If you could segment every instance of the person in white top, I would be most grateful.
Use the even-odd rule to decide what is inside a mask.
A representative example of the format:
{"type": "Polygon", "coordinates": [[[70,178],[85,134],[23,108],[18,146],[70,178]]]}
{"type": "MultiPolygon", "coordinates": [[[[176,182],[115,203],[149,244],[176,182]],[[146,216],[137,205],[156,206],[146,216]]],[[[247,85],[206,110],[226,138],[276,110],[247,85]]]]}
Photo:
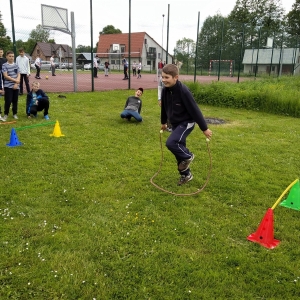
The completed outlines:
{"type": "Polygon", "coordinates": [[[30,92],[29,79],[30,73],[30,69],[29,60],[25,55],[24,49],[20,47],[19,51],[19,55],[16,59],[16,64],[18,65],[20,72],[20,84],[19,95],[23,95],[23,80],[24,80],[27,92],[28,93],[30,92]]]}
{"type": "Polygon", "coordinates": [[[98,56],[96,55],[94,58],[93,62],[94,76],[96,78],[98,78],[97,74],[98,70],[98,64],[97,60],[98,56]]]}
{"type": "Polygon", "coordinates": [[[138,75],[137,79],[141,78],[141,72],[142,64],[143,63],[139,62],[138,67],[138,75]]]}
{"type": "Polygon", "coordinates": [[[52,76],[56,76],[55,73],[55,67],[54,56],[55,56],[53,53],[50,59],[50,62],[51,66],[52,76]]]}
{"type": "Polygon", "coordinates": [[[37,79],[41,79],[40,74],[41,64],[41,60],[39,55],[38,53],[35,60],[36,74],[35,78],[37,79]]]}

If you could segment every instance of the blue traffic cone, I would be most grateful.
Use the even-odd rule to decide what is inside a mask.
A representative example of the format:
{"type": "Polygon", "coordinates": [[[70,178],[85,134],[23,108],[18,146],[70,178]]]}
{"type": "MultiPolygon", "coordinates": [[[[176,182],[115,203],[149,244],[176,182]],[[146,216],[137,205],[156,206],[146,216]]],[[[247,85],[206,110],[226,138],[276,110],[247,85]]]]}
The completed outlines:
{"type": "Polygon", "coordinates": [[[6,143],[7,146],[12,147],[23,145],[22,144],[18,139],[16,132],[14,128],[12,128],[11,132],[10,141],[7,145],[6,143]]]}

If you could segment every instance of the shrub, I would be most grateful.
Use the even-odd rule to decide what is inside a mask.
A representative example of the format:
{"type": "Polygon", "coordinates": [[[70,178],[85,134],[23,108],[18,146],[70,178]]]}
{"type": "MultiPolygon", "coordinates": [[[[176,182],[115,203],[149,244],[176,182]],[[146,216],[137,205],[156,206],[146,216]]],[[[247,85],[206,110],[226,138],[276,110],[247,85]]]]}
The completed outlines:
{"type": "Polygon", "coordinates": [[[186,84],[192,92],[197,103],[201,104],[205,104],[222,107],[241,108],[252,110],[257,110],[280,115],[287,115],[299,118],[300,116],[300,78],[295,76],[294,77],[286,76],[288,77],[274,78],[265,78],[261,80],[251,81],[245,81],[238,84],[226,82],[214,82],[211,84],[202,84],[198,82],[186,82],[186,84]]]}

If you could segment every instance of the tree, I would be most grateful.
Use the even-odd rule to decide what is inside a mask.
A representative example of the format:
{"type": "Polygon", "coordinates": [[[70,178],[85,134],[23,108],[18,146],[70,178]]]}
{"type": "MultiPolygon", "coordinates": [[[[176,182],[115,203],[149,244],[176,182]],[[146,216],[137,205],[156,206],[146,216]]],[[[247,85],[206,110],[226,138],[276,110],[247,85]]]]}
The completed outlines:
{"type": "Polygon", "coordinates": [[[290,35],[299,36],[300,36],[300,0],[296,0],[292,7],[292,9],[286,16],[286,30],[290,35]]]}
{"type": "Polygon", "coordinates": [[[50,34],[50,30],[48,29],[44,29],[41,24],[37,25],[35,30],[32,30],[29,36],[29,38],[37,42],[43,42],[48,43],[49,41],[50,34]]]}
{"type": "Polygon", "coordinates": [[[123,32],[119,29],[117,29],[112,25],[106,25],[108,26],[104,27],[100,33],[101,34],[116,34],[121,33],[123,32]]]}
{"type": "Polygon", "coordinates": [[[9,50],[12,49],[12,44],[11,40],[9,36],[6,36],[7,33],[5,28],[2,22],[2,15],[0,11],[0,42],[1,48],[3,48],[4,53],[9,50]]]}
{"type": "Polygon", "coordinates": [[[269,37],[274,36],[274,33],[282,32],[284,23],[283,21],[284,17],[284,10],[281,4],[281,0],[237,0],[234,8],[231,12],[228,17],[229,20],[232,24],[232,33],[235,34],[236,32],[236,26],[239,31],[243,23],[244,33],[245,47],[261,47],[261,45],[266,45],[267,39],[269,37]]]}
{"type": "Polygon", "coordinates": [[[180,62],[184,64],[183,65],[182,69],[186,70],[188,73],[189,67],[194,62],[193,59],[195,56],[195,46],[196,46],[195,42],[191,39],[187,38],[183,38],[182,40],[178,40],[176,43],[176,47],[174,50],[175,59],[180,62]]]}
{"type": "Polygon", "coordinates": [[[208,70],[209,66],[210,60],[219,60],[221,53],[222,55],[221,59],[231,59],[231,57],[228,57],[228,48],[230,45],[225,34],[227,30],[228,26],[228,19],[219,14],[215,15],[216,16],[206,18],[204,22],[199,35],[198,48],[198,55],[197,59],[198,61],[198,65],[201,65],[204,69],[208,70]]]}
{"type": "MultiPolygon", "coordinates": [[[[78,45],[76,49],[76,53],[89,53],[91,52],[91,48],[90,46],[78,45]]],[[[97,47],[93,48],[93,53],[95,53],[97,48],[95,48],[97,47]]]]}

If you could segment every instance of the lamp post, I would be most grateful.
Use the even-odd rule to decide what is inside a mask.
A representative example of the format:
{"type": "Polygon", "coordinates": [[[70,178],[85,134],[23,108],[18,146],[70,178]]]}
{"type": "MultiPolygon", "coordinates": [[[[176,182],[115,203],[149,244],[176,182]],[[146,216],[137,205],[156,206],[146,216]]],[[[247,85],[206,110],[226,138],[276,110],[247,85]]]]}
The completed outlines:
{"type": "Polygon", "coordinates": [[[163,62],[163,36],[164,22],[164,16],[165,16],[163,13],[162,18],[163,16],[162,30],[162,46],[161,59],[163,62]]]}

